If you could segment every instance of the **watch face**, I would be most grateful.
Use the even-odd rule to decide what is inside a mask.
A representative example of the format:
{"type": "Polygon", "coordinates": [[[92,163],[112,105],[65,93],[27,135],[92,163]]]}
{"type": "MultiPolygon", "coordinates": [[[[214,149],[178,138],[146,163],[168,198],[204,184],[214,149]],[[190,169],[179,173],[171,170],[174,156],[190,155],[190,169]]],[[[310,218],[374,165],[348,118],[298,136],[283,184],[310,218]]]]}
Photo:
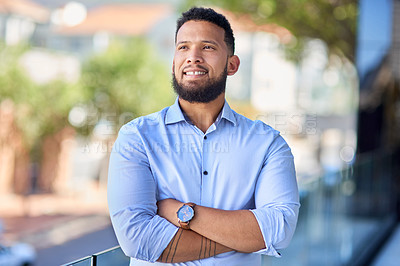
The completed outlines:
{"type": "Polygon", "coordinates": [[[191,220],[192,219],[194,215],[194,211],[190,206],[186,205],[184,205],[179,209],[177,213],[178,217],[179,220],[183,222],[187,222],[191,220]]]}

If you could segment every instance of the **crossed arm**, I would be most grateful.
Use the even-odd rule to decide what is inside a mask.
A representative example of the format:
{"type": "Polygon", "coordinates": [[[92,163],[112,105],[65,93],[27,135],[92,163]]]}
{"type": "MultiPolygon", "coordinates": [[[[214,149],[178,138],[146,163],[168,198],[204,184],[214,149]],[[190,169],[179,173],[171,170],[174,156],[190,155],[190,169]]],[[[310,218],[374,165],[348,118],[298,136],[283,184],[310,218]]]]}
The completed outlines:
{"type": "Polygon", "coordinates": [[[217,255],[226,252],[233,250],[220,244],[219,244],[202,236],[191,230],[186,230],[180,228],[175,235],[171,241],[163,252],[157,261],[162,262],[169,263],[184,262],[194,260],[202,259],[217,255]]]}
{"type": "Polygon", "coordinates": [[[176,212],[183,203],[175,200],[169,199],[157,202],[158,197],[157,186],[145,151],[141,145],[136,134],[130,133],[131,128],[125,128],[120,135],[111,154],[108,183],[108,198],[110,215],[116,235],[122,249],[127,256],[144,261],[180,262],[201,259],[234,250],[240,252],[251,252],[262,250],[262,254],[279,256],[275,250],[284,248],[288,245],[295,229],[299,207],[297,187],[291,153],[285,146],[278,156],[270,158],[265,164],[260,172],[254,195],[255,209],[250,210],[234,210],[230,211],[215,209],[197,205],[195,209],[195,217],[190,223],[191,230],[176,229],[177,221],[176,212]]]}
{"type": "MultiPolygon", "coordinates": [[[[250,211],[246,210],[228,211],[205,207],[196,205],[195,210],[195,216],[190,223],[190,230],[179,229],[158,260],[161,262],[180,262],[201,259],[217,255],[218,254],[234,250],[247,253],[254,252],[265,248],[264,240],[256,219],[250,211]]],[[[183,203],[173,199],[165,199],[157,203],[159,215],[175,225],[179,226],[176,215],[177,210],[181,207],[183,203]]]]}

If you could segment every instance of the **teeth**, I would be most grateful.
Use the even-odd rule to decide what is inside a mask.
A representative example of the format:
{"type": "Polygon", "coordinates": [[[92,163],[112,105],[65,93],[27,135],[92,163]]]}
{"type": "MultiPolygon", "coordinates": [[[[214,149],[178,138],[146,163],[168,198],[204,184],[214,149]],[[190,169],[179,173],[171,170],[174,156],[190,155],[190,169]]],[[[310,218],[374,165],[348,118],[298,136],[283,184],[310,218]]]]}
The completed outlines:
{"type": "Polygon", "coordinates": [[[189,71],[191,72],[186,72],[186,75],[205,75],[206,73],[207,72],[199,71],[189,71]]]}

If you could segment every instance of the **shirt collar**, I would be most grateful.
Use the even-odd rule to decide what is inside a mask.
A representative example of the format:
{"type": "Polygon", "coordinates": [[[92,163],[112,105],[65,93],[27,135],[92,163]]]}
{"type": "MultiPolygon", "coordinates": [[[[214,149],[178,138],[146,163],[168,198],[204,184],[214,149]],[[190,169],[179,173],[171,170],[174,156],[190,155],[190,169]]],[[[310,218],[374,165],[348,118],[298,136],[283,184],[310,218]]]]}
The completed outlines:
{"type": "Polygon", "coordinates": [[[174,104],[171,106],[170,107],[167,111],[165,119],[165,124],[171,124],[176,123],[181,121],[185,121],[185,118],[181,109],[180,108],[179,103],[178,101],[179,97],[177,97],[174,104]]]}
{"type": "Polygon", "coordinates": [[[229,121],[235,125],[235,127],[237,123],[236,118],[233,111],[230,107],[226,100],[225,99],[225,103],[222,110],[221,114],[221,118],[223,118],[229,121]]]}
{"type": "MultiPolygon", "coordinates": [[[[179,105],[179,100],[178,102],[179,97],[177,97],[174,104],[168,109],[166,115],[165,120],[165,124],[171,124],[183,121],[187,121],[179,105]]],[[[221,112],[217,118],[216,123],[214,124],[218,124],[219,120],[223,118],[229,121],[235,125],[236,127],[236,119],[232,110],[226,100],[225,101],[225,102],[221,112]]]]}

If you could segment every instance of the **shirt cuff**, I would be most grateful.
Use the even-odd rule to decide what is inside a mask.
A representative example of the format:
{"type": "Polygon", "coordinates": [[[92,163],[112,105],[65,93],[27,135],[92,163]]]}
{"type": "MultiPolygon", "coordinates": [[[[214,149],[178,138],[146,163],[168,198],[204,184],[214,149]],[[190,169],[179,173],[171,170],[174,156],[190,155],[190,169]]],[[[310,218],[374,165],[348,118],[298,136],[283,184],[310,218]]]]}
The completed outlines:
{"type": "Polygon", "coordinates": [[[154,228],[151,236],[149,236],[150,242],[148,248],[143,248],[139,249],[141,250],[138,254],[137,258],[143,260],[153,263],[159,258],[172,239],[176,234],[179,228],[156,214],[158,220],[159,219],[164,220],[162,224],[163,224],[163,229],[158,228],[158,229],[154,228]],[[153,235],[156,234],[157,236],[153,235]],[[153,252],[150,251],[155,251],[153,252]]]}
{"type": "Polygon", "coordinates": [[[268,247],[264,249],[260,250],[256,252],[255,253],[263,255],[272,256],[277,257],[275,258],[280,258],[281,256],[282,255],[278,252],[271,246],[272,247],[268,247]]]}
{"type": "Polygon", "coordinates": [[[252,212],[256,219],[261,230],[266,248],[260,250],[256,252],[255,253],[263,255],[273,256],[279,258],[281,257],[281,254],[277,252],[277,250],[271,245],[268,246],[267,240],[266,242],[265,239],[264,233],[262,229],[261,223],[259,220],[256,209],[252,209],[254,210],[249,210],[252,212]]]}

